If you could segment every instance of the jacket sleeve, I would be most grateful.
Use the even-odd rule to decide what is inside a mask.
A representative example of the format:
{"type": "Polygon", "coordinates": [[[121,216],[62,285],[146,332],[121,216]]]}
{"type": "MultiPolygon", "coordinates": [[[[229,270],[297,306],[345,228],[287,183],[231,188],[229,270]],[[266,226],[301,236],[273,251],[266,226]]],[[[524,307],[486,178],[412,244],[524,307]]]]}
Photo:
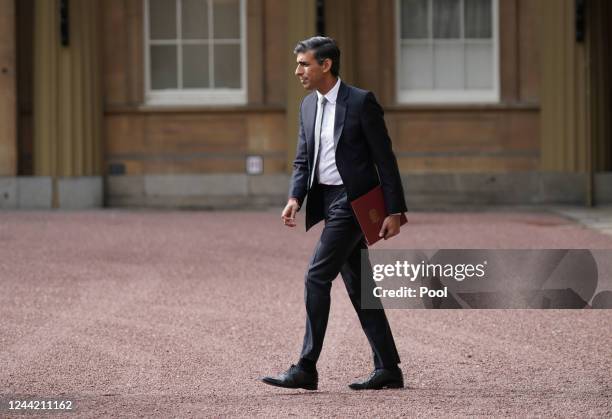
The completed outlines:
{"type": "Polygon", "coordinates": [[[384,112],[372,92],[368,92],[365,98],[360,118],[362,129],[376,165],[380,179],[387,210],[390,214],[399,213],[407,211],[402,183],[396,159],[392,149],[392,144],[388,134],[384,119],[384,112]]]}
{"type": "Polygon", "coordinates": [[[289,194],[289,198],[296,198],[301,206],[306,196],[309,176],[308,157],[306,140],[302,120],[302,112],[303,100],[299,112],[299,130],[297,142],[296,155],[293,164],[293,170],[292,174],[289,194]]]}

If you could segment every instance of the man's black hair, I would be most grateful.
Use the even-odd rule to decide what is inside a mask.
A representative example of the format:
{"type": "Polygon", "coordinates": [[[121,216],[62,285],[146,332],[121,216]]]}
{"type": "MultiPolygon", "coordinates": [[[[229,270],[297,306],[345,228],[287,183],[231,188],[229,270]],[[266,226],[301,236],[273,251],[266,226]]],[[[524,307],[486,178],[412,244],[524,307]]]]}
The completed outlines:
{"type": "Polygon", "coordinates": [[[340,51],[334,39],[328,37],[316,36],[301,41],[297,44],[294,50],[294,54],[303,53],[307,51],[313,51],[314,56],[320,65],[323,65],[324,60],[328,58],[332,60],[331,72],[334,77],[339,77],[340,61],[340,51]]]}

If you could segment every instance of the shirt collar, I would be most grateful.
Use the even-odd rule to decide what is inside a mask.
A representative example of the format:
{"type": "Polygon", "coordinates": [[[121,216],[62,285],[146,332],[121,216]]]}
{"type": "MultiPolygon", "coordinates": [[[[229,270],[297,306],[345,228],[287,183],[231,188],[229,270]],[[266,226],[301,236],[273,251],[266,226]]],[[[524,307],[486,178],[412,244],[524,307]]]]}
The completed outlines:
{"type": "Polygon", "coordinates": [[[320,102],[323,96],[325,96],[325,97],[329,103],[334,104],[336,103],[336,101],[341,81],[342,80],[338,77],[337,81],[333,88],[324,95],[321,94],[319,91],[315,91],[317,92],[318,101],[320,102]]]}

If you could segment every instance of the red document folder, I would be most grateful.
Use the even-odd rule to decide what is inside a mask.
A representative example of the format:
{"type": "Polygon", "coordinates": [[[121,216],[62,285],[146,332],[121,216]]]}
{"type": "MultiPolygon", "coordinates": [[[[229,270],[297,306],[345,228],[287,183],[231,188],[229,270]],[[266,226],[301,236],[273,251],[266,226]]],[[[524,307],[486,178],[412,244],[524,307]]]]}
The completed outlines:
{"type": "MultiPolygon", "coordinates": [[[[382,238],[378,236],[384,220],[388,215],[385,205],[381,186],[379,185],[367,193],[352,201],[351,205],[368,244],[372,245],[382,238]]],[[[407,222],[406,216],[402,213],[400,217],[401,226],[407,222]]]]}

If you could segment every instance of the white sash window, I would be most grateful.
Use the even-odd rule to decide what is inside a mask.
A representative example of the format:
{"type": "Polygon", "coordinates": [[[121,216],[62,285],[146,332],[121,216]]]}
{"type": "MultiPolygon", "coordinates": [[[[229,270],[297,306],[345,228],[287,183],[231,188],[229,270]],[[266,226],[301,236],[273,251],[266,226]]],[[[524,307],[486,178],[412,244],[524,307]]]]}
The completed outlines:
{"type": "Polygon", "coordinates": [[[154,105],[224,104],[246,104],[246,85],[245,62],[246,53],[245,36],[246,29],[245,8],[245,0],[145,0],[145,35],[146,103],[154,105]]]}
{"type": "Polygon", "coordinates": [[[397,37],[398,41],[397,70],[398,102],[403,103],[472,103],[481,102],[490,103],[499,101],[499,57],[498,0],[397,0],[397,37]]]}

